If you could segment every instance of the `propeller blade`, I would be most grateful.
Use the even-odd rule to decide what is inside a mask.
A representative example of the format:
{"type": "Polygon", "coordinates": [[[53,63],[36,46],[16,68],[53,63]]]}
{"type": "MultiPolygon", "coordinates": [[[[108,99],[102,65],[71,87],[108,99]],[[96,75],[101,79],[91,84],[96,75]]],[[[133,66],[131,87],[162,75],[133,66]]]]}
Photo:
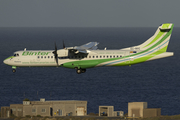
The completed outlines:
{"type": "Polygon", "coordinates": [[[58,67],[58,58],[56,54],[55,59],[58,67]]]}
{"type": "Polygon", "coordinates": [[[63,42],[63,49],[65,49],[64,39],[63,42]]]}
{"type": "Polygon", "coordinates": [[[56,41],[55,43],[55,50],[57,54],[57,50],[56,41]]]}
{"type": "Polygon", "coordinates": [[[58,67],[58,57],[57,50],[56,41],[55,43],[55,50],[52,52],[55,56],[55,60],[57,64],[58,67]]]}

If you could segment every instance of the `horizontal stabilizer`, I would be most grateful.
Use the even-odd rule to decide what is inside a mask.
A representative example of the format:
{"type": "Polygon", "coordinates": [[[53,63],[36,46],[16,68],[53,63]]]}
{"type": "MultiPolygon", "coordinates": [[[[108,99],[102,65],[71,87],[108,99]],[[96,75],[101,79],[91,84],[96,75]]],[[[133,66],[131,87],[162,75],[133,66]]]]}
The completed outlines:
{"type": "Polygon", "coordinates": [[[171,25],[169,24],[164,24],[159,27],[161,31],[162,30],[170,30],[171,29],[171,25]]]}
{"type": "Polygon", "coordinates": [[[157,55],[153,57],[146,61],[149,61],[162,58],[173,56],[175,54],[172,52],[164,52],[164,53],[157,55]]]}

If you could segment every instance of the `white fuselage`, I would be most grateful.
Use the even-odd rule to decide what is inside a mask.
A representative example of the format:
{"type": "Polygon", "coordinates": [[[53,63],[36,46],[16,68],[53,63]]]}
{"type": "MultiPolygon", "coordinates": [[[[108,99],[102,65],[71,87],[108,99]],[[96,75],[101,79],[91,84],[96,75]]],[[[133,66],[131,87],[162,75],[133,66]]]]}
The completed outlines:
{"type": "MultiPolygon", "coordinates": [[[[27,51],[19,51],[15,52],[16,56],[10,59],[3,61],[7,64],[13,66],[21,67],[32,66],[42,66],[46,67],[51,66],[57,66],[53,52],[53,50],[31,50],[27,51]],[[18,53],[18,57],[17,55],[18,53]]],[[[88,54],[70,54],[66,57],[59,57],[58,61],[58,65],[68,62],[72,61],[83,60],[89,60],[102,59],[115,58],[119,58],[128,55],[132,54],[134,53],[130,53],[129,50],[93,50],[88,54]]]]}

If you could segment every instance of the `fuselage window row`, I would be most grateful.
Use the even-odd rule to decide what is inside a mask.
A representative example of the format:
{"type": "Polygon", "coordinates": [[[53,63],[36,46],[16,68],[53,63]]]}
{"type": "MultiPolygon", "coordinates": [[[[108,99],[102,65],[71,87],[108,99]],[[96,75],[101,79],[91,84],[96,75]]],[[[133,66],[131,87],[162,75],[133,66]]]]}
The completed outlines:
{"type": "MultiPolygon", "coordinates": [[[[98,57],[101,58],[110,58],[108,57],[112,58],[115,58],[122,57],[122,55],[118,56],[117,54],[117,56],[113,55],[115,56],[109,55],[111,56],[107,55],[108,56],[96,56],[97,59],[98,57]]],[[[92,58],[95,58],[95,56],[92,56],[92,58]]],[[[91,58],[91,56],[88,57],[91,58]]]]}
{"type": "Polygon", "coordinates": [[[45,57],[41,56],[37,56],[38,60],[40,58],[53,58],[53,56],[43,56],[45,57]]]}
{"type": "MultiPolygon", "coordinates": [[[[122,55],[118,56],[117,54],[117,56],[113,55],[115,56],[109,55],[111,56],[107,55],[108,56],[103,55],[105,56],[88,56],[88,58],[92,58],[90,57],[95,58],[115,58],[122,57],[122,55]]],[[[76,58],[74,59],[81,58],[87,58],[87,56],[69,56],[67,57],[57,57],[60,59],[69,59],[67,58],[71,59],[76,58]]],[[[52,56],[37,56],[38,60],[40,58],[44,59],[43,58],[45,59],[48,58],[48,59],[51,58],[55,58],[52,56]]]]}

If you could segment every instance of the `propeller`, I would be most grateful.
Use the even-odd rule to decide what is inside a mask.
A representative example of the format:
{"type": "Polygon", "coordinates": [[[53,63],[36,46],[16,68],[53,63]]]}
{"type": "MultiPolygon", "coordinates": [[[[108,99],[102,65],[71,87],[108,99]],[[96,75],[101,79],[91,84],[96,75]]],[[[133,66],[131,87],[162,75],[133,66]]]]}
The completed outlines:
{"type": "Polygon", "coordinates": [[[63,42],[63,49],[65,49],[64,39],[63,42]]]}
{"type": "Polygon", "coordinates": [[[56,41],[55,43],[55,51],[51,52],[55,55],[55,59],[58,67],[58,57],[57,50],[56,41]]]}
{"type": "MultiPolygon", "coordinates": [[[[58,67],[58,57],[57,50],[56,41],[55,43],[55,49],[52,53],[55,55],[55,59],[58,67]]],[[[63,48],[65,49],[64,39],[63,42],[63,48]]]]}

